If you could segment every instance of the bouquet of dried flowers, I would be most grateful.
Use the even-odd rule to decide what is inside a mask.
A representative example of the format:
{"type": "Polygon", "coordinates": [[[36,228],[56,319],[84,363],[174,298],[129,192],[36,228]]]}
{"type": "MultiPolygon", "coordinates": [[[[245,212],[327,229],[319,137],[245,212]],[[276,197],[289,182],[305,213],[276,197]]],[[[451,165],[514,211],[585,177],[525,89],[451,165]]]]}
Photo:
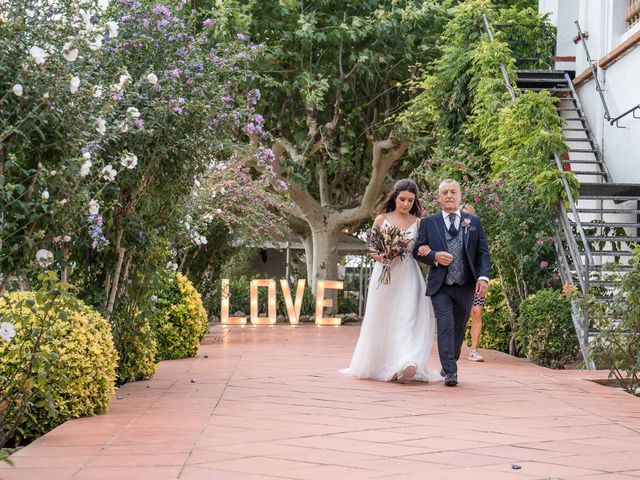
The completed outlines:
{"type": "Polygon", "coordinates": [[[393,259],[398,257],[402,260],[403,256],[409,253],[410,241],[404,232],[396,227],[392,226],[385,227],[373,227],[371,233],[369,241],[369,252],[385,257],[382,263],[383,267],[382,272],[378,280],[379,284],[389,285],[391,281],[391,263],[393,259]]]}

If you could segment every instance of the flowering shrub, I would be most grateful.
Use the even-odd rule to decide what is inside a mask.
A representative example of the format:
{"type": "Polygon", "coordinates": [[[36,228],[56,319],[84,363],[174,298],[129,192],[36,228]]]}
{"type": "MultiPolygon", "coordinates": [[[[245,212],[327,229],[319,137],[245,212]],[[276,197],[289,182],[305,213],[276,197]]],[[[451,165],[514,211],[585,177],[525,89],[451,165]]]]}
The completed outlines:
{"type": "MultiPolygon", "coordinates": [[[[61,269],[63,280],[79,286],[81,296],[110,317],[121,364],[118,373],[120,381],[151,376],[154,370],[155,348],[146,316],[157,275],[169,259],[168,241],[173,238],[178,245],[184,232],[180,224],[195,183],[212,163],[227,161],[234,166],[235,139],[261,129],[262,120],[254,111],[261,93],[250,85],[254,78],[249,66],[259,47],[240,36],[225,36],[212,28],[218,23],[215,16],[203,22],[196,11],[183,9],[184,2],[161,4],[127,0],[47,1],[27,0],[19,2],[3,2],[0,35],[0,140],[2,144],[0,206],[3,216],[0,228],[2,291],[11,278],[24,277],[33,281],[35,268],[61,269]]],[[[195,252],[209,243],[203,233],[190,232],[195,252]]]]}
{"type": "MultiPolygon", "coordinates": [[[[81,301],[74,298],[61,285],[49,290],[45,289],[38,292],[15,292],[0,299],[0,317],[11,321],[15,328],[14,337],[10,343],[0,341],[0,406],[0,446],[11,440],[15,445],[34,438],[71,418],[102,413],[106,410],[114,389],[115,371],[117,355],[113,345],[110,326],[104,318],[81,301]]],[[[49,285],[55,284],[50,276],[49,285]]]]}
{"type": "Polygon", "coordinates": [[[163,360],[192,357],[196,354],[201,340],[206,332],[208,327],[207,313],[203,306],[200,295],[186,277],[179,273],[165,277],[162,289],[155,300],[157,312],[154,316],[152,322],[158,345],[157,360],[163,360]]]}

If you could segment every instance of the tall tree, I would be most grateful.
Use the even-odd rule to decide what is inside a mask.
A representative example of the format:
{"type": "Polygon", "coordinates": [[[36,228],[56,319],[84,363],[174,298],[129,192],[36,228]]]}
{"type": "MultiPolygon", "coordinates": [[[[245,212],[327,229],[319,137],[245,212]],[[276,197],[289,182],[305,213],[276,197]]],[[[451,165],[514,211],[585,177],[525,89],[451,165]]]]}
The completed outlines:
{"type": "Polygon", "coordinates": [[[243,7],[232,0],[218,3],[228,12],[221,30],[234,32],[257,45],[264,45],[263,54],[257,66],[271,81],[261,88],[263,95],[258,107],[263,111],[265,135],[260,125],[248,125],[247,130],[257,149],[258,162],[275,173],[289,188],[291,207],[286,210],[291,228],[300,234],[306,246],[308,276],[313,286],[317,279],[337,277],[338,235],[370,217],[392,170],[401,165],[410,143],[400,132],[393,118],[403,109],[408,97],[405,83],[436,56],[435,43],[447,14],[436,0],[377,1],[343,2],[338,0],[294,1],[251,1],[243,7]]]}

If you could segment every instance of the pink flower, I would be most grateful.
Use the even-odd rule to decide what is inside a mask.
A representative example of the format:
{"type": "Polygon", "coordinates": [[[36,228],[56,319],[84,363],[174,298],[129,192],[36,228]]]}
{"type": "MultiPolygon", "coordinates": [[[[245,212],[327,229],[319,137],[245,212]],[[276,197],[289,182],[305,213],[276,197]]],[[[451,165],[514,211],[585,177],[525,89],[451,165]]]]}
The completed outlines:
{"type": "Polygon", "coordinates": [[[543,260],[543,261],[540,262],[540,268],[543,269],[547,269],[549,265],[548,262],[543,260]]]}
{"type": "Polygon", "coordinates": [[[536,244],[540,247],[542,247],[544,244],[544,240],[537,240],[536,244]]]}
{"type": "Polygon", "coordinates": [[[208,28],[208,27],[212,26],[214,22],[213,21],[211,18],[207,18],[203,23],[203,26],[208,28]]]}

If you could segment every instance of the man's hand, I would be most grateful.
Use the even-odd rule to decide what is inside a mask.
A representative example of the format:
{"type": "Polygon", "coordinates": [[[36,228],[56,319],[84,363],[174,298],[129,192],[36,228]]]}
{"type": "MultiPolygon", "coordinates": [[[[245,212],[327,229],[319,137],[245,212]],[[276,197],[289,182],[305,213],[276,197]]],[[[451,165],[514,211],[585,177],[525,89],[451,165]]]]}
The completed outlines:
{"type": "Polygon", "coordinates": [[[420,256],[426,256],[431,250],[431,248],[427,245],[423,245],[418,248],[417,255],[420,256]]]}
{"type": "Polygon", "coordinates": [[[475,293],[481,298],[485,298],[488,292],[488,282],[482,279],[477,281],[476,286],[475,293]]]}
{"type": "Polygon", "coordinates": [[[435,255],[435,262],[439,265],[445,266],[449,266],[453,260],[453,255],[445,251],[438,251],[435,255]]]}

